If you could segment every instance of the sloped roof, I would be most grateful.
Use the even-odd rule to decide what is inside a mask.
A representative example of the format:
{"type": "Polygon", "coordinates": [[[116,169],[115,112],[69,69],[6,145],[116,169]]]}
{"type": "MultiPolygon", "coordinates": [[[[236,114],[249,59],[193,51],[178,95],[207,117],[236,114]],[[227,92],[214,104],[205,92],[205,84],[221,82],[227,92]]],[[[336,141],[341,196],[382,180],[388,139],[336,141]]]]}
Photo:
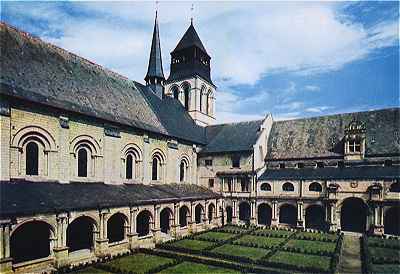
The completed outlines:
{"type": "Polygon", "coordinates": [[[159,33],[159,29],[157,17],[157,11],[156,13],[152,41],[150,55],[147,74],[146,75],[145,80],[146,80],[151,77],[156,77],[164,79],[165,78],[164,76],[162,64],[162,59],[160,42],[159,33]]]}
{"type": "Polygon", "coordinates": [[[252,150],[253,146],[256,142],[260,132],[260,128],[264,120],[257,120],[253,121],[250,121],[226,124],[213,125],[206,128],[206,133],[207,145],[202,149],[201,153],[235,152],[238,151],[248,151],[252,150]]]}
{"type": "Polygon", "coordinates": [[[205,143],[204,134],[199,133],[204,129],[195,125],[192,119],[187,115],[183,115],[184,111],[176,104],[171,105],[166,103],[153,107],[147,96],[143,96],[145,92],[152,92],[148,89],[144,90],[142,85],[69,52],[9,26],[4,23],[0,23],[0,44],[1,52],[0,65],[1,69],[0,82],[0,95],[3,94],[62,109],[91,116],[113,122],[183,139],[197,143],[205,143]],[[183,130],[178,130],[169,123],[162,124],[168,119],[164,117],[173,117],[183,130]],[[199,128],[192,131],[187,129],[199,128]]]}
{"type": "Polygon", "coordinates": [[[189,48],[190,47],[195,46],[202,50],[202,51],[208,55],[208,54],[196,31],[193,25],[193,23],[192,22],[181,39],[178,43],[176,47],[173,51],[174,52],[189,48]]]}
{"type": "Polygon", "coordinates": [[[266,160],[287,159],[298,159],[318,157],[342,157],[344,153],[344,145],[343,143],[345,127],[355,120],[364,124],[366,128],[366,157],[381,154],[400,154],[400,132],[399,128],[400,120],[400,108],[392,108],[379,110],[341,114],[317,117],[275,122],[273,124],[268,142],[267,156],[266,160]]]}
{"type": "Polygon", "coordinates": [[[268,169],[260,176],[258,180],[300,180],[298,179],[307,180],[346,180],[350,179],[359,180],[366,180],[370,179],[374,180],[385,179],[396,179],[400,178],[400,166],[382,167],[384,166],[354,166],[342,168],[335,167],[315,168],[304,168],[268,169]]]}
{"type": "Polygon", "coordinates": [[[53,182],[2,181],[1,183],[0,202],[1,208],[0,217],[19,215],[23,215],[75,210],[94,209],[106,207],[130,206],[137,205],[157,203],[161,201],[170,202],[186,200],[193,200],[219,198],[218,194],[196,185],[190,184],[170,184],[158,185],[128,184],[114,185],[99,183],[76,183],[64,184],[53,182]]]}

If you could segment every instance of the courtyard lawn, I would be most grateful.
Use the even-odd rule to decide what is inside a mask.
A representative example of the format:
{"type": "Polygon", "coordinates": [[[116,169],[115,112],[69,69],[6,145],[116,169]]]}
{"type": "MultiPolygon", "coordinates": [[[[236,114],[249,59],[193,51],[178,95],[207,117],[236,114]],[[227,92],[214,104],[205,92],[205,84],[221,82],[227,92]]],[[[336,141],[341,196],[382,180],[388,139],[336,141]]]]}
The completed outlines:
{"type": "Polygon", "coordinates": [[[373,264],[372,267],[372,273],[375,274],[389,274],[400,273],[400,265],[398,264],[373,264]]]}
{"type": "Polygon", "coordinates": [[[93,267],[90,267],[86,268],[72,272],[71,274],[111,274],[113,273],[104,270],[93,267]]]}
{"type": "Polygon", "coordinates": [[[225,274],[223,273],[232,274],[240,274],[240,272],[229,269],[216,267],[203,264],[188,262],[184,262],[174,266],[170,267],[163,270],[163,271],[159,272],[159,274],[176,274],[197,273],[218,274],[225,274]]]}
{"type": "Polygon", "coordinates": [[[369,237],[368,240],[368,245],[371,246],[380,246],[385,245],[385,247],[397,249],[400,249],[400,240],[398,239],[386,239],[378,237],[369,237]]]}
{"type": "Polygon", "coordinates": [[[245,227],[238,226],[232,225],[227,225],[217,230],[230,233],[240,233],[248,231],[249,229],[245,227]]]}
{"type": "Polygon", "coordinates": [[[335,253],[336,243],[332,242],[311,241],[307,240],[289,240],[289,242],[284,246],[286,247],[300,249],[305,251],[316,252],[320,251],[324,252],[335,253]]]}
{"type": "Polygon", "coordinates": [[[217,243],[198,240],[186,239],[184,239],[179,241],[171,243],[172,246],[184,248],[198,251],[203,250],[210,247],[214,246],[217,243]]]}
{"type": "Polygon", "coordinates": [[[368,248],[372,259],[374,262],[378,262],[382,259],[379,258],[386,258],[400,261],[400,250],[385,248],[369,246],[368,248]]]}
{"type": "Polygon", "coordinates": [[[257,230],[251,233],[252,234],[260,236],[273,237],[283,238],[287,238],[288,237],[294,233],[293,231],[280,230],[264,229],[257,229],[257,230]]]}
{"type": "Polygon", "coordinates": [[[257,244],[258,247],[263,247],[268,248],[275,247],[279,245],[287,239],[282,238],[278,238],[266,237],[250,235],[245,235],[240,238],[239,239],[234,241],[234,243],[241,244],[245,245],[250,243],[253,244],[257,244]]]}
{"type": "Polygon", "coordinates": [[[270,251],[265,249],[242,246],[236,245],[227,244],[222,246],[221,246],[214,249],[211,251],[214,253],[232,256],[248,258],[249,259],[256,260],[261,258],[268,254],[270,251]]]}
{"type": "Polygon", "coordinates": [[[138,253],[130,256],[119,258],[103,264],[105,266],[112,267],[118,270],[119,273],[123,272],[125,273],[131,271],[137,273],[144,273],[150,270],[160,266],[165,265],[174,261],[173,259],[153,255],[138,253]]]}
{"type": "Polygon", "coordinates": [[[289,265],[295,267],[312,267],[318,269],[322,271],[329,271],[330,267],[330,258],[324,256],[310,255],[298,253],[287,252],[279,251],[268,259],[269,262],[278,263],[289,265]]]}
{"type": "Polygon", "coordinates": [[[294,238],[299,239],[314,239],[320,241],[328,240],[332,241],[336,241],[338,238],[338,234],[328,233],[321,233],[303,232],[299,232],[294,235],[294,238]]]}
{"type": "Polygon", "coordinates": [[[212,240],[224,241],[229,239],[235,236],[235,234],[233,234],[222,232],[218,232],[210,231],[212,232],[208,232],[200,234],[196,236],[195,235],[195,239],[203,240],[207,241],[212,240]]]}

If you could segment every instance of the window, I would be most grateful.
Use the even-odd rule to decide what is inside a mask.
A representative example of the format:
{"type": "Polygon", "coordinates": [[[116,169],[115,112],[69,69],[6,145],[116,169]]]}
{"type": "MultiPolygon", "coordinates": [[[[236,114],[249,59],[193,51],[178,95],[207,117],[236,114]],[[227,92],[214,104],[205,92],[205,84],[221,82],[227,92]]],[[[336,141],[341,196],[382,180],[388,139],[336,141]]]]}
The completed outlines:
{"type": "Polygon", "coordinates": [[[342,161],[338,161],[337,163],[337,167],[342,168],[346,167],[345,166],[344,162],[342,161]]]}
{"type": "Polygon", "coordinates": [[[180,182],[186,181],[185,180],[185,176],[186,166],[184,162],[185,161],[181,161],[180,166],[180,182]]]}
{"type": "Polygon", "coordinates": [[[126,160],[126,179],[132,179],[133,177],[133,158],[132,154],[128,154],[126,160]]]}
{"type": "Polygon", "coordinates": [[[39,154],[39,150],[38,145],[34,142],[29,142],[26,147],[26,175],[38,175],[38,170],[39,154]]]}
{"type": "Polygon", "coordinates": [[[280,163],[279,166],[279,168],[284,169],[285,168],[285,164],[284,163],[280,163]]]}
{"type": "Polygon", "coordinates": [[[249,184],[247,179],[245,178],[240,178],[241,187],[241,191],[244,192],[248,192],[249,190],[249,184]]]}
{"type": "Polygon", "coordinates": [[[157,162],[159,162],[157,158],[155,156],[152,161],[152,180],[158,180],[158,167],[159,163],[157,162]]]}
{"type": "Polygon", "coordinates": [[[228,192],[232,192],[232,188],[233,180],[232,178],[228,178],[228,183],[227,181],[228,188],[228,192]]]}
{"type": "Polygon", "coordinates": [[[384,166],[392,166],[392,160],[385,160],[384,162],[384,166]]]}
{"type": "Polygon", "coordinates": [[[232,163],[232,167],[235,168],[240,168],[240,155],[233,155],[231,158],[232,163]]]}
{"type": "Polygon", "coordinates": [[[209,188],[213,188],[214,186],[214,179],[209,179],[208,182],[209,188]]]}
{"type": "Polygon", "coordinates": [[[304,168],[304,163],[298,163],[297,166],[297,168],[304,168]]]}
{"type": "Polygon", "coordinates": [[[286,192],[290,192],[294,191],[294,187],[292,183],[286,182],[288,183],[284,183],[282,187],[282,190],[286,192]]]}
{"type": "Polygon", "coordinates": [[[84,148],[80,148],[78,151],[78,177],[87,177],[88,174],[87,169],[88,159],[87,150],[84,148]]]}
{"type": "Polygon", "coordinates": [[[190,88],[189,84],[185,82],[183,86],[184,98],[184,106],[186,110],[189,110],[189,94],[190,88]]]}
{"type": "Polygon", "coordinates": [[[389,192],[395,192],[399,193],[400,191],[400,182],[394,182],[396,183],[392,183],[390,186],[389,192]]]}
{"type": "Polygon", "coordinates": [[[309,191],[318,192],[322,192],[322,188],[321,184],[318,183],[318,182],[315,182],[311,183],[309,187],[309,191]]]}
{"type": "Polygon", "coordinates": [[[348,143],[348,152],[351,153],[360,153],[361,151],[361,142],[358,140],[349,140],[348,143]]]}
{"type": "Polygon", "coordinates": [[[317,162],[317,168],[324,168],[324,163],[322,162],[317,162]]]}
{"type": "Polygon", "coordinates": [[[213,164],[213,160],[211,159],[206,159],[205,162],[205,166],[212,166],[213,164]]]}
{"type": "Polygon", "coordinates": [[[271,185],[268,183],[265,183],[261,184],[261,191],[271,191],[271,185]]]}
{"type": "Polygon", "coordinates": [[[172,90],[173,96],[173,98],[178,100],[179,98],[179,91],[177,87],[175,85],[172,90]]]}

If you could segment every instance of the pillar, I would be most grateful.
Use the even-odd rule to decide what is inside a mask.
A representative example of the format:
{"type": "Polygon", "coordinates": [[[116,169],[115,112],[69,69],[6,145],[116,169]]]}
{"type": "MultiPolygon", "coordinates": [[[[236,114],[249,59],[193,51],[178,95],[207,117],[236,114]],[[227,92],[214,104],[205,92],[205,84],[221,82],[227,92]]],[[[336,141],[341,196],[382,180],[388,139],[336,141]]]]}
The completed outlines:
{"type": "MultiPolygon", "coordinates": [[[[10,106],[6,98],[2,97],[0,101],[0,157],[1,161],[0,162],[0,180],[9,181],[10,179],[10,167],[12,162],[10,158],[10,152],[11,138],[10,140],[11,132],[10,106]]],[[[14,165],[14,169],[18,168],[14,165]]]]}
{"type": "Polygon", "coordinates": [[[275,200],[273,200],[272,203],[272,213],[271,226],[274,227],[278,226],[279,222],[278,215],[278,202],[275,200]]]}
{"type": "Polygon", "coordinates": [[[374,234],[379,235],[385,234],[384,233],[384,229],[383,216],[384,206],[379,204],[374,204],[373,207],[373,225],[372,229],[374,234]]]}
{"type": "Polygon", "coordinates": [[[327,215],[329,226],[329,230],[332,231],[336,231],[338,228],[337,220],[336,215],[336,202],[332,201],[329,201],[327,204],[327,215]]]}
{"type": "Polygon", "coordinates": [[[238,216],[237,200],[232,200],[232,224],[238,224],[238,218],[237,214],[238,216]]]}
{"type": "Polygon", "coordinates": [[[256,201],[254,200],[252,200],[250,204],[251,206],[251,210],[250,223],[256,225],[257,225],[257,220],[256,205],[256,201]]]}
{"type": "Polygon", "coordinates": [[[57,232],[56,239],[56,243],[54,249],[53,247],[53,251],[55,258],[55,264],[57,268],[68,264],[68,251],[69,249],[66,244],[66,239],[68,223],[68,215],[65,213],[61,213],[63,214],[58,214],[56,218],[57,223],[57,227],[56,232],[57,232]]]}
{"type": "Polygon", "coordinates": [[[10,244],[11,224],[11,220],[1,220],[0,223],[0,273],[13,273],[12,268],[12,259],[10,256],[10,244]]]}
{"type": "Polygon", "coordinates": [[[99,237],[97,240],[96,238],[95,254],[100,257],[108,255],[107,253],[108,248],[107,227],[107,215],[109,214],[109,210],[107,209],[102,209],[104,210],[100,210],[99,215],[100,219],[99,226],[99,237]]]}
{"type": "Polygon", "coordinates": [[[304,215],[304,205],[302,201],[298,201],[297,204],[297,227],[300,228],[305,228],[304,215]]]}
{"type": "Polygon", "coordinates": [[[130,208],[129,225],[127,236],[129,244],[130,249],[132,250],[136,247],[136,243],[138,238],[138,235],[136,231],[136,217],[138,210],[138,208],[130,208]]]}
{"type": "Polygon", "coordinates": [[[155,244],[161,241],[161,237],[160,220],[160,205],[154,205],[154,209],[153,226],[152,231],[155,244]]]}

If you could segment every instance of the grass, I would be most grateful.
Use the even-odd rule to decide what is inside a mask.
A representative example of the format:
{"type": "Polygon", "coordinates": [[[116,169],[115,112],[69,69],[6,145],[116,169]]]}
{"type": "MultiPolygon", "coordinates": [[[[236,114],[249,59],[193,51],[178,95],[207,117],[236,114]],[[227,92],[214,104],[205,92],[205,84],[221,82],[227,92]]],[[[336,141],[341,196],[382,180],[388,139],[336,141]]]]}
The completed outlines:
{"type": "Polygon", "coordinates": [[[395,258],[399,258],[400,256],[400,250],[390,249],[390,248],[372,247],[370,246],[368,249],[373,260],[377,259],[381,257],[395,258]]]}
{"type": "Polygon", "coordinates": [[[195,239],[206,240],[219,240],[224,241],[229,239],[235,236],[236,235],[222,232],[218,232],[210,231],[212,232],[208,232],[200,234],[196,236],[195,235],[195,239]]]}
{"type": "Polygon", "coordinates": [[[190,262],[184,262],[174,266],[170,267],[163,270],[164,271],[158,272],[161,274],[176,274],[197,273],[218,274],[225,274],[223,273],[232,274],[240,274],[240,272],[229,269],[216,267],[203,264],[194,263],[190,262]]]}
{"type": "Polygon", "coordinates": [[[303,237],[313,239],[320,241],[323,241],[327,239],[336,241],[338,237],[338,235],[337,234],[325,233],[320,233],[304,232],[300,232],[293,236],[295,237],[293,238],[302,239],[303,237]]]}
{"type": "Polygon", "coordinates": [[[215,243],[211,242],[196,240],[188,239],[184,239],[179,241],[171,243],[173,246],[185,248],[193,250],[203,250],[210,247],[215,245],[215,243]]]}
{"type": "Polygon", "coordinates": [[[299,266],[304,267],[313,267],[321,269],[323,271],[329,271],[330,263],[330,258],[328,257],[314,255],[310,255],[280,251],[279,251],[269,258],[268,262],[273,262],[280,263],[297,267],[299,266]]]}
{"type": "Polygon", "coordinates": [[[111,274],[111,273],[104,270],[93,267],[90,267],[83,269],[72,272],[71,274],[111,274]]]}
{"type": "Polygon", "coordinates": [[[336,243],[332,242],[310,241],[312,240],[289,240],[289,241],[285,246],[285,247],[298,248],[308,251],[315,252],[321,251],[334,253],[336,247],[336,243]]]}
{"type": "Polygon", "coordinates": [[[373,264],[372,267],[372,273],[375,274],[389,274],[400,273],[400,265],[396,264],[373,264]]]}
{"type": "Polygon", "coordinates": [[[111,266],[119,269],[119,272],[127,272],[132,271],[136,273],[144,273],[150,270],[163,265],[173,262],[173,259],[153,255],[138,253],[131,256],[123,257],[109,262],[104,264],[105,265],[111,266]]]}
{"type": "Polygon", "coordinates": [[[268,254],[270,251],[265,249],[249,247],[242,246],[236,245],[227,244],[216,248],[211,251],[215,253],[234,256],[248,258],[254,260],[260,259],[261,258],[268,254]]]}
{"type": "Polygon", "coordinates": [[[278,238],[266,237],[250,235],[245,235],[243,236],[237,240],[234,241],[234,243],[242,244],[251,243],[256,244],[260,247],[266,247],[266,248],[278,246],[280,244],[286,240],[283,238],[278,238]]]}
{"type": "Polygon", "coordinates": [[[256,230],[257,231],[252,232],[252,234],[257,235],[271,237],[282,237],[286,238],[293,234],[295,232],[283,230],[282,230],[260,229],[256,230]]]}
{"type": "Polygon", "coordinates": [[[380,245],[384,244],[391,247],[391,248],[400,249],[400,240],[396,239],[386,239],[378,237],[369,237],[368,240],[368,245],[380,245]]]}
{"type": "Polygon", "coordinates": [[[245,227],[236,226],[232,225],[227,225],[219,229],[221,231],[238,232],[245,232],[249,230],[245,227]]]}

